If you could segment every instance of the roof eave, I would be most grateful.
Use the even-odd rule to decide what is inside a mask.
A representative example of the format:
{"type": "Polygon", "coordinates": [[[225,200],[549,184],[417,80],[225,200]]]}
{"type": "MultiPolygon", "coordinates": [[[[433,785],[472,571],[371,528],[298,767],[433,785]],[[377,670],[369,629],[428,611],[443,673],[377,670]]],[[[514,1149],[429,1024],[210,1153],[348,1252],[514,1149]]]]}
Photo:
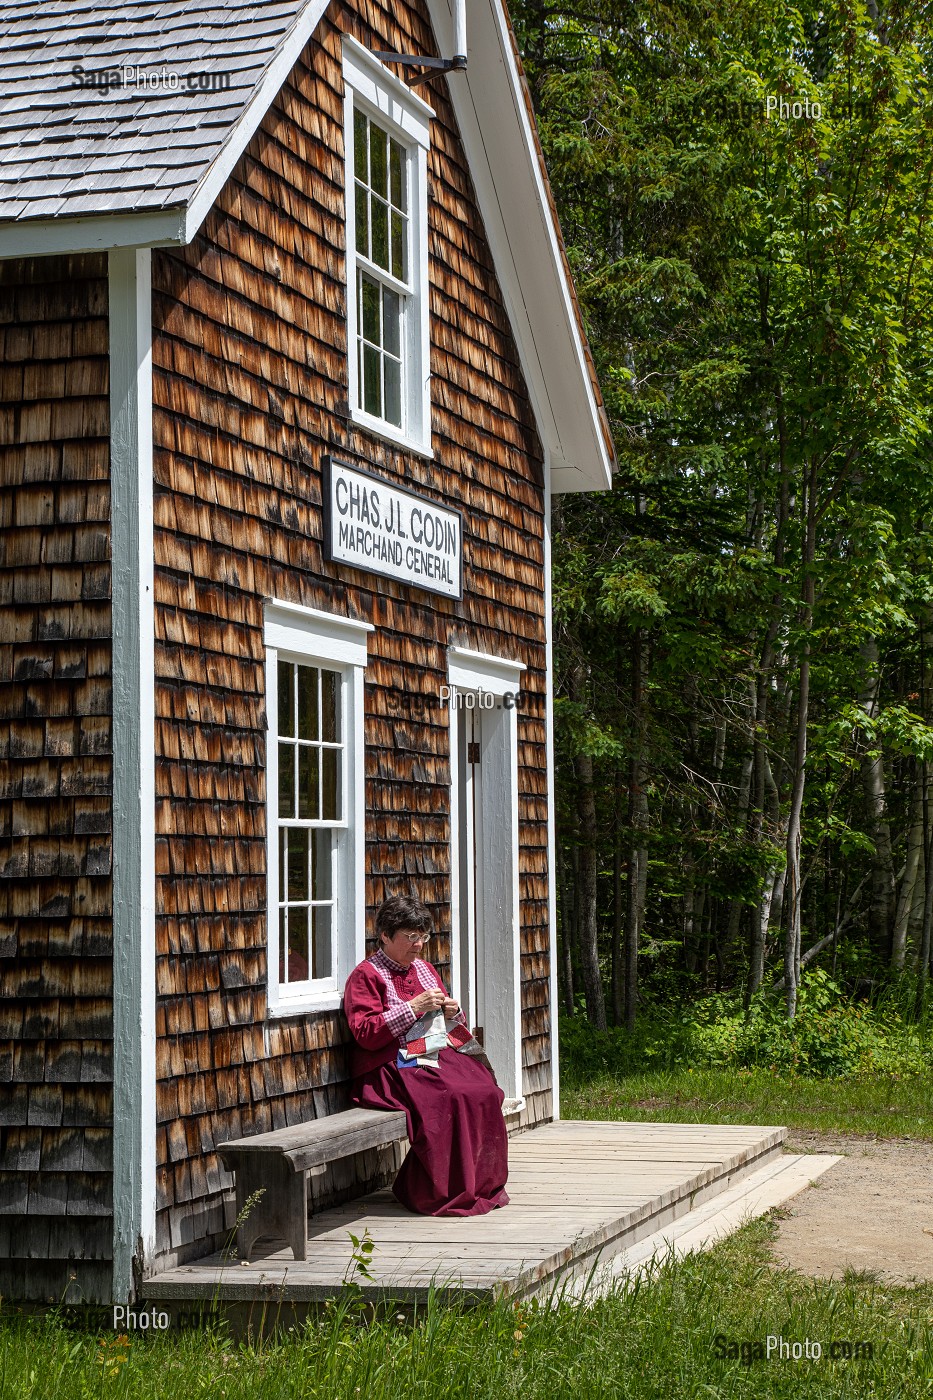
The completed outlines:
{"type": "MultiPolygon", "coordinates": [[[[546,453],[554,492],[609,489],[615,464],[614,448],[569,269],[527,89],[511,25],[501,0],[472,0],[468,8],[468,69],[448,76],[448,87],[470,164],[470,170],[546,453]]],[[[453,23],[450,0],[427,0],[440,53],[452,51],[453,23]]]]}
{"type": "Polygon", "coordinates": [[[120,248],[183,245],[188,241],[188,207],[180,206],[154,212],[106,213],[87,217],[24,219],[0,223],[0,259],[107,251],[120,248]]]}

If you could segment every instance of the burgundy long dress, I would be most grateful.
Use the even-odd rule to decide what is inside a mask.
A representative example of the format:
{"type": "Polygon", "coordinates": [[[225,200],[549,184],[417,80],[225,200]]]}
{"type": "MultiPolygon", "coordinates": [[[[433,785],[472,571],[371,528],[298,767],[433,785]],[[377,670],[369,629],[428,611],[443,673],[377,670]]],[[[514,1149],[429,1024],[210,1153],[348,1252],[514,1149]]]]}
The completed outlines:
{"type": "Polygon", "coordinates": [[[398,1201],[419,1214],[463,1216],[481,1215],[509,1202],[504,1188],[508,1173],[506,1126],[501,1111],[504,1094],[484,1064],[451,1048],[441,1049],[438,1069],[424,1066],[399,1067],[396,1062],[406,1034],[417,1018],[408,1003],[423,990],[444,985],[433,966],[418,958],[406,969],[379,950],[350,973],[344,996],[344,1009],[355,1040],[353,1102],[361,1106],[405,1111],[411,1147],[392,1187],[398,1201]]]}

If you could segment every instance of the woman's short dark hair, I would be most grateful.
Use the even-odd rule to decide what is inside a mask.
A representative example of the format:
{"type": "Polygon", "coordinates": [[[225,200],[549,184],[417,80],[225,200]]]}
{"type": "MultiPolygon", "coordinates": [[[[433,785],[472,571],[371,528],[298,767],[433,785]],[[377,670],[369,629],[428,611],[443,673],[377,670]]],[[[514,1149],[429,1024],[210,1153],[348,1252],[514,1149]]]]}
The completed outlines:
{"type": "Polygon", "coordinates": [[[391,939],[402,930],[423,934],[426,939],[433,933],[433,919],[427,906],[418,899],[402,896],[395,896],[384,901],[377,911],[375,925],[377,940],[384,937],[391,939]]]}

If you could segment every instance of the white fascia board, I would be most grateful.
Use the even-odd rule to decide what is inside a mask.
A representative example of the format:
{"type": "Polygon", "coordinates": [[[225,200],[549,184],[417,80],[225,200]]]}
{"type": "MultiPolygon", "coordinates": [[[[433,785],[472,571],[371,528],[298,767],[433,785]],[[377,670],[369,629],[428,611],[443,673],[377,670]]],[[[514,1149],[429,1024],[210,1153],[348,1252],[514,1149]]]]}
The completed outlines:
{"type": "Polygon", "coordinates": [[[508,659],[492,656],[457,646],[451,645],[448,649],[448,677],[450,684],[465,689],[481,690],[492,695],[502,696],[520,690],[522,672],[526,670],[525,664],[508,659]]]}
{"type": "Polygon", "coordinates": [[[592,491],[593,487],[592,482],[587,479],[582,472],[573,467],[562,465],[552,465],[550,472],[550,487],[553,494],[571,494],[592,491]]]}
{"type": "MultiPolygon", "coordinates": [[[[448,87],[469,162],[469,166],[541,436],[556,469],[577,469],[586,490],[605,489],[611,486],[612,468],[561,250],[501,0],[473,0],[467,7],[469,68],[448,75],[448,87]]],[[[447,52],[453,41],[453,22],[449,0],[427,0],[440,52],[447,52]]]]}
{"type": "Polygon", "coordinates": [[[218,154],[204,173],[188,204],[185,243],[192,240],[212,207],[246,147],[260,125],[327,9],[327,0],[307,0],[285,35],[240,116],[230,129],[218,154]]]}
{"type": "Polygon", "coordinates": [[[0,258],[8,258],[105,251],[124,248],[181,245],[186,242],[186,213],[184,207],[153,213],[117,214],[75,218],[28,219],[0,224],[0,258]]]}
{"type": "Polygon", "coordinates": [[[154,696],[153,516],[151,254],[148,249],[120,249],[109,254],[109,338],[111,438],[110,470],[112,563],[113,815],[113,1301],[122,1303],[132,1296],[136,1279],[151,1268],[156,1246],[156,1074],[154,696]]]}

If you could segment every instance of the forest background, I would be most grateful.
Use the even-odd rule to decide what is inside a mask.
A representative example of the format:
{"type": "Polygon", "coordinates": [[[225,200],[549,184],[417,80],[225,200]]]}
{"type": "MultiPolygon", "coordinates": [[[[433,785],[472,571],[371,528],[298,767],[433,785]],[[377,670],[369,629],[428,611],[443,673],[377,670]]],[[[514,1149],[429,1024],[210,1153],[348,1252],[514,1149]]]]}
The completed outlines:
{"type": "Polygon", "coordinates": [[[618,1059],[745,1064],[827,1075],[891,1068],[917,1073],[930,1065],[929,986],[933,913],[933,226],[933,109],[930,4],[846,0],[790,6],[777,0],[518,0],[512,7],[560,216],[615,439],[620,468],[611,493],[561,498],[555,510],[554,578],[558,683],[558,868],[563,1040],[583,1056],[608,1025],[618,1059]]]}

